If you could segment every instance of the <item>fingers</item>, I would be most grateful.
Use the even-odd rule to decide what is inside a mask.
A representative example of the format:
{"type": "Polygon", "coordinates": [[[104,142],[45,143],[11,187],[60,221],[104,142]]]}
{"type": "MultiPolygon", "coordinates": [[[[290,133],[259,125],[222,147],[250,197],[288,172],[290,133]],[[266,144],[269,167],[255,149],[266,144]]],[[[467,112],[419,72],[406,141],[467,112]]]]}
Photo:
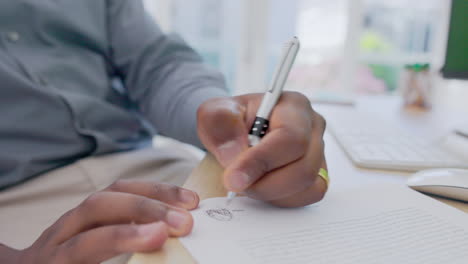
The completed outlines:
{"type": "Polygon", "coordinates": [[[236,161],[227,168],[224,174],[224,181],[227,188],[232,191],[241,192],[269,172],[273,170],[288,164],[304,156],[307,151],[311,137],[312,121],[314,113],[310,107],[310,103],[304,96],[297,93],[284,93],[280,99],[271,116],[271,125],[269,133],[264,137],[260,143],[242,153],[236,161]]]}
{"type": "Polygon", "coordinates": [[[155,250],[161,248],[168,237],[168,231],[166,225],[162,222],[140,225],[114,225],[96,228],[80,234],[65,242],[56,249],[57,263],[100,263],[115,256],[125,253],[134,252],[143,252],[155,250]]]}
{"type": "MultiPolygon", "coordinates": [[[[272,204],[281,207],[296,207],[305,206],[309,204],[315,203],[323,199],[329,187],[327,182],[322,177],[318,176],[315,180],[314,184],[304,190],[287,197],[275,200],[269,201],[272,204]]],[[[322,161],[322,165],[319,167],[328,171],[328,169],[325,156],[322,161]]]]}
{"type": "Polygon", "coordinates": [[[293,195],[288,197],[276,200],[270,201],[268,202],[276,206],[283,207],[300,207],[315,203],[323,199],[325,195],[327,190],[327,186],[324,180],[320,177],[315,177],[315,182],[309,187],[304,190],[293,195]]]}
{"type": "MultiPolygon", "coordinates": [[[[321,201],[324,197],[328,189],[328,184],[326,180],[319,176],[315,178],[314,184],[304,190],[287,197],[275,200],[269,201],[273,205],[281,207],[299,207],[304,206],[321,201]]],[[[320,167],[328,171],[327,163],[325,156],[324,156],[320,167]]]]}
{"type": "MultiPolygon", "coordinates": [[[[259,180],[280,167],[286,166],[290,166],[307,155],[313,155],[307,160],[320,162],[320,158],[323,154],[323,138],[322,140],[325,127],[325,122],[323,118],[309,107],[300,105],[309,104],[307,100],[304,101],[302,97],[296,98],[295,97],[291,99],[286,98],[283,103],[279,103],[272,116],[272,125],[271,130],[262,140],[258,145],[247,150],[241,154],[238,159],[225,170],[224,177],[225,186],[231,191],[241,192],[259,180]],[[293,105],[299,107],[299,110],[291,106],[293,105]]],[[[298,168],[291,169],[292,173],[298,170],[305,171],[309,171],[309,176],[313,171],[307,170],[310,169],[309,162],[301,162],[302,166],[297,166],[298,168]]],[[[299,184],[303,188],[305,187],[299,181],[292,184],[299,184]]],[[[289,179],[286,181],[294,181],[294,179],[289,179]]]]}
{"type": "Polygon", "coordinates": [[[105,189],[104,191],[124,192],[147,197],[156,200],[175,206],[187,209],[189,210],[194,209],[198,206],[199,200],[198,195],[194,192],[177,186],[150,181],[139,181],[123,180],[119,180],[114,183],[105,189]]]}
{"type": "Polygon", "coordinates": [[[247,195],[253,198],[261,200],[269,201],[281,199],[303,191],[316,183],[316,179],[323,160],[323,149],[324,147],[322,139],[318,137],[313,137],[306,155],[299,160],[266,174],[246,190],[247,195]]]}
{"type": "Polygon", "coordinates": [[[272,202],[282,206],[287,206],[289,201],[292,205],[306,204],[321,198],[326,190],[315,186],[321,179],[317,180],[317,176],[323,157],[323,135],[325,128],[325,120],[311,108],[309,100],[299,93],[288,92],[283,93],[270,118],[270,129],[260,143],[251,148],[247,147],[247,136],[248,130],[255,117],[255,112],[260,105],[262,96],[257,94],[239,96],[232,99],[216,99],[204,104],[198,111],[198,132],[202,141],[209,151],[214,154],[225,170],[223,175],[225,186],[228,190],[238,192],[245,192],[251,197],[272,202]],[[310,194],[318,191],[322,192],[317,194],[310,194]]]}
{"type": "Polygon", "coordinates": [[[180,236],[188,234],[192,228],[193,224],[192,216],[186,210],[168,205],[162,202],[142,196],[127,193],[113,192],[98,192],[89,197],[76,208],[62,217],[56,224],[59,231],[56,235],[54,240],[58,244],[81,232],[100,226],[132,223],[143,224],[158,221],[163,221],[168,224],[170,234],[174,236],[180,236]]]}
{"type": "Polygon", "coordinates": [[[200,139],[204,145],[217,159],[224,167],[230,164],[243,150],[247,149],[248,145],[247,137],[248,129],[245,124],[244,120],[246,108],[232,99],[226,98],[217,98],[204,103],[198,110],[197,114],[198,126],[198,134],[200,139]]]}
{"type": "Polygon", "coordinates": [[[309,135],[306,136],[303,131],[286,128],[279,128],[272,131],[264,137],[260,143],[242,153],[234,163],[227,167],[223,176],[226,188],[232,191],[241,192],[259,179],[267,173],[301,158],[306,153],[309,142],[309,135]]]}
{"type": "Polygon", "coordinates": [[[150,182],[121,180],[113,184],[104,190],[91,195],[77,207],[63,215],[55,224],[48,228],[32,246],[28,248],[28,252],[38,251],[43,252],[47,250],[50,253],[40,253],[46,257],[45,263],[50,263],[50,260],[59,260],[53,263],[98,263],[123,253],[148,251],[160,248],[169,236],[182,236],[187,234],[191,231],[193,224],[193,219],[186,209],[192,209],[198,206],[199,199],[197,194],[189,190],[169,185],[150,182]]]}

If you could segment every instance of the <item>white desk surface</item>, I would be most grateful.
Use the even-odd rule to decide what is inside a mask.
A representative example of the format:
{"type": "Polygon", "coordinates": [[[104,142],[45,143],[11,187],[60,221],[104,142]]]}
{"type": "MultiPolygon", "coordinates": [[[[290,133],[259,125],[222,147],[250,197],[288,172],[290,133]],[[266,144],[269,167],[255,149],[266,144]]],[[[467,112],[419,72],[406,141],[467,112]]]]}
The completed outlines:
{"type": "MultiPolygon", "coordinates": [[[[320,112],[326,119],[332,119],[336,116],[347,114],[351,111],[363,112],[367,115],[378,117],[391,122],[398,129],[433,139],[441,138],[449,134],[455,128],[461,125],[468,123],[467,115],[461,111],[438,107],[434,107],[430,112],[423,112],[405,111],[401,106],[401,100],[395,96],[363,96],[358,98],[354,107],[347,106],[325,105],[319,105],[314,107],[316,111],[320,112]]],[[[383,183],[387,182],[392,183],[405,184],[410,173],[394,171],[385,171],[373,170],[355,167],[332,136],[327,132],[325,136],[325,151],[329,168],[329,172],[332,182],[330,187],[330,191],[335,191],[344,188],[356,187],[364,184],[383,183]]]]}

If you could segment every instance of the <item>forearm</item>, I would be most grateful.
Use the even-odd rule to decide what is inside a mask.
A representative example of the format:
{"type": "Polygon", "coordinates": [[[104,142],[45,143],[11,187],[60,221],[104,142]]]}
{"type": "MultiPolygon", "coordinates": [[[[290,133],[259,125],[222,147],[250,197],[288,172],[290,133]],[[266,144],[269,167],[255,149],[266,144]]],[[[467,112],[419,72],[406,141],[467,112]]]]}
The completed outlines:
{"type": "Polygon", "coordinates": [[[223,76],[219,72],[204,65],[195,52],[180,44],[171,44],[179,47],[177,53],[171,45],[155,47],[149,46],[145,56],[138,59],[138,66],[133,67],[134,71],[128,71],[132,79],[127,79],[127,86],[132,100],[138,103],[141,112],[157,130],[159,134],[171,137],[181,141],[202,147],[196,132],[196,113],[199,106],[210,98],[228,96],[223,76]],[[159,57],[161,53],[165,55],[159,57]]]}
{"type": "Polygon", "coordinates": [[[200,105],[211,98],[228,96],[222,76],[216,72],[206,68],[200,63],[183,63],[172,69],[172,72],[167,74],[164,82],[153,83],[153,87],[146,98],[140,102],[142,112],[156,127],[160,134],[174,138],[181,141],[201,147],[203,147],[196,133],[196,112],[200,105]]]}
{"type": "Polygon", "coordinates": [[[114,0],[109,2],[108,19],[110,46],[112,51],[111,59],[116,71],[122,78],[132,101],[137,103],[142,113],[160,133],[194,145],[201,145],[196,133],[196,112],[199,105],[210,98],[228,95],[222,75],[204,65],[200,56],[181,39],[175,35],[165,34],[145,12],[141,1],[114,0]]]}

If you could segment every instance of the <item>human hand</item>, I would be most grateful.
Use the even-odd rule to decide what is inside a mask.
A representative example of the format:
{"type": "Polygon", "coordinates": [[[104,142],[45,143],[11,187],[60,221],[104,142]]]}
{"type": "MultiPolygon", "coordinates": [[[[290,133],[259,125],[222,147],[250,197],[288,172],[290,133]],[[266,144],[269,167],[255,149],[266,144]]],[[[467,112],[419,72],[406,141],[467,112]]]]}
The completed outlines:
{"type": "Polygon", "coordinates": [[[0,259],[2,263],[34,264],[53,264],[98,263],[124,253],[153,251],[162,247],[168,236],[184,236],[192,230],[193,220],[188,210],[197,208],[199,200],[198,195],[191,191],[174,186],[152,182],[125,181],[121,180],[116,182],[107,188],[90,196],[78,206],[65,214],[46,230],[42,234],[32,246],[23,250],[14,250],[0,245],[0,259]]]}
{"type": "Polygon", "coordinates": [[[214,154],[217,159],[225,169],[223,177],[225,187],[230,191],[241,192],[252,198],[267,201],[275,205],[283,207],[297,207],[314,203],[322,199],[327,189],[327,185],[321,177],[317,177],[320,168],[327,169],[324,153],[323,135],[325,128],[325,119],[313,110],[308,99],[301,94],[293,92],[284,92],[280,98],[271,115],[269,130],[257,146],[248,147],[248,134],[251,126],[256,116],[256,112],[262,100],[263,94],[250,94],[228,98],[216,98],[203,103],[198,110],[198,135],[207,150],[214,154]]]}

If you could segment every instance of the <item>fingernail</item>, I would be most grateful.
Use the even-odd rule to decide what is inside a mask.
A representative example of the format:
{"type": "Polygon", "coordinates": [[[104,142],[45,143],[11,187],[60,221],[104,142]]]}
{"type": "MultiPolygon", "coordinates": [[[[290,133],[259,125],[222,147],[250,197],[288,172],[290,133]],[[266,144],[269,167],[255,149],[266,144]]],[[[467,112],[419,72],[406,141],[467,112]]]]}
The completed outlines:
{"type": "Polygon", "coordinates": [[[180,229],[188,222],[188,218],[187,215],[181,212],[175,210],[172,210],[167,214],[167,218],[166,219],[169,225],[174,228],[176,229],[180,229]]]}
{"type": "Polygon", "coordinates": [[[195,194],[191,191],[182,189],[180,192],[180,200],[184,203],[188,204],[192,204],[195,200],[195,194]]]}
{"type": "Polygon", "coordinates": [[[234,141],[229,141],[221,145],[217,148],[218,152],[218,158],[220,159],[219,162],[225,167],[226,167],[233,162],[232,161],[236,159],[236,158],[242,151],[242,147],[240,143],[236,141],[232,140],[234,141]]]}
{"type": "Polygon", "coordinates": [[[250,177],[246,174],[242,172],[235,172],[228,178],[230,179],[229,184],[234,190],[241,190],[247,187],[250,183],[250,177]]]}

